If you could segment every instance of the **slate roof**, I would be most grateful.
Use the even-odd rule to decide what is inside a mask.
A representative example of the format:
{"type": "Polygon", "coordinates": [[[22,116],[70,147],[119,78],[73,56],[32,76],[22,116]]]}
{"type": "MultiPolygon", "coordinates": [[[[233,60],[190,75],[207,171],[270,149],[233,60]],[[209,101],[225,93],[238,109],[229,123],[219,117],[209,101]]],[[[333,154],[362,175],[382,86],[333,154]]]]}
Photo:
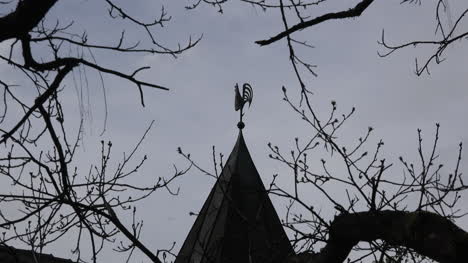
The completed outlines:
{"type": "Polygon", "coordinates": [[[294,252],[266,190],[251,158],[243,137],[242,130],[240,130],[237,141],[217,181],[212,189],[186,239],[174,263],[282,263],[286,257],[294,252]]]}

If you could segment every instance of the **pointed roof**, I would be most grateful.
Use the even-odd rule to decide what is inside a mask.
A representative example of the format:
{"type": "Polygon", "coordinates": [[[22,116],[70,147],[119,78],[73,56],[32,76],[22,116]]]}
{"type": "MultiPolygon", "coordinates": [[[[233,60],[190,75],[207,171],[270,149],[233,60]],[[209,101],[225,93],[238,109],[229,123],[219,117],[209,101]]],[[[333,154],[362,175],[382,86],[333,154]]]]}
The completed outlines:
{"type": "Polygon", "coordinates": [[[237,141],[217,181],[212,189],[186,239],[175,261],[177,263],[282,263],[285,257],[293,253],[291,245],[259,175],[249,153],[240,129],[237,141]]]}

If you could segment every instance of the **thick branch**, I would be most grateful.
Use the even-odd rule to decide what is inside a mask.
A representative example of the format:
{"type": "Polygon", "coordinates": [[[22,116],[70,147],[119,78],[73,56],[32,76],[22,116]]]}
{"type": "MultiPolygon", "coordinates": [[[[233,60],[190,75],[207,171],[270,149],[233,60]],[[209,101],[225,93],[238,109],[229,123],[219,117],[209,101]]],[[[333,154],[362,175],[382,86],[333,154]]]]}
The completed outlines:
{"type": "Polygon", "coordinates": [[[13,38],[19,38],[24,35],[31,31],[45,16],[50,9],[58,0],[23,0],[19,1],[15,11],[5,16],[0,18],[0,42],[13,38]]]}
{"type": "Polygon", "coordinates": [[[376,240],[383,240],[390,245],[410,248],[420,254],[428,257],[438,262],[445,263],[468,262],[468,233],[458,227],[448,219],[433,213],[423,212],[380,211],[378,212],[363,212],[351,214],[343,214],[336,217],[330,227],[330,235],[326,245],[317,256],[310,257],[309,262],[318,263],[340,263],[344,261],[354,246],[361,241],[370,242],[376,240]]]}
{"type": "Polygon", "coordinates": [[[262,46],[268,45],[281,39],[295,32],[306,28],[312,26],[319,24],[328,20],[341,19],[355,17],[360,16],[362,13],[374,0],[363,0],[354,7],[345,11],[342,11],[334,13],[328,13],[310,20],[302,22],[291,27],[284,31],[269,39],[256,41],[256,43],[262,46]]]}

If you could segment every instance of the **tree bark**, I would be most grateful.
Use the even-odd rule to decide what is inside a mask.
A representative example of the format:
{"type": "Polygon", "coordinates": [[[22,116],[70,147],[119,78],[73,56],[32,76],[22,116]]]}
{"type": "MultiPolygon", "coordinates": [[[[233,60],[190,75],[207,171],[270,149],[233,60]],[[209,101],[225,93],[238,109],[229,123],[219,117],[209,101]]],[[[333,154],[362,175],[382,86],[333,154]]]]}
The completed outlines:
{"type": "Polygon", "coordinates": [[[390,245],[410,248],[420,254],[442,263],[453,263],[468,262],[468,233],[461,229],[445,217],[435,214],[421,211],[415,212],[389,211],[379,211],[377,212],[364,212],[349,214],[343,214],[336,217],[330,227],[329,239],[326,246],[317,254],[310,254],[302,258],[301,262],[316,263],[339,263],[343,262],[357,243],[361,241],[369,242],[376,240],[384,240],[390,245]]]}
{"type": "Polygon", "coordinates": [[[58,0],[23,0],[18,2],[18,4],[15,10],[9,14],[0,18],[0,42],[10,39],[15,38],[19,38],[31,31],[45,16],[50,9],[58,0]]]}

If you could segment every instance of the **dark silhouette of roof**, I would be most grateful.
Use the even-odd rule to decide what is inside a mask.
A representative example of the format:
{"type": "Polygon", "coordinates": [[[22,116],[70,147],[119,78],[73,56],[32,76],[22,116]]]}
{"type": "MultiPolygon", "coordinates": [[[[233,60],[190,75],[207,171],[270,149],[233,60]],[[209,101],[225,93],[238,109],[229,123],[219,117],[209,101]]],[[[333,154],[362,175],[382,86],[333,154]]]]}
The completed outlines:
{"type": "Polygon", "coordinates": [[[217,181],[212,189],[186,239],[174,263],[282,263],[286,257],[294,252],[266,190],[256,169],[249,153],[240,129],[237,141],[217,181]]]}
{"type": "Polygon", "coordinates": [[[71,263],[75,262],[68,259],[57,258],[52,255],[37,253],[30,250],[18,249],[10,246],[6,246],[0,245],[0,262],[3,263],[71,263]]]}

